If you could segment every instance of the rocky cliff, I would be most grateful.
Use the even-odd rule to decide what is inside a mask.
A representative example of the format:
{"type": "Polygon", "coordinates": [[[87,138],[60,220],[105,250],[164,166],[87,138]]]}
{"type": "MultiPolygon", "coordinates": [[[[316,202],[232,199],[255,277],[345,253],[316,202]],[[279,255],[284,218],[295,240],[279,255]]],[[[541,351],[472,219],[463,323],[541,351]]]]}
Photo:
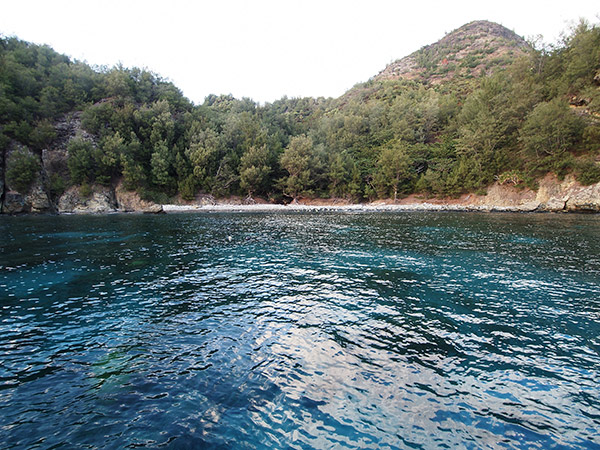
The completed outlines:
{"type": "Polygon", "coordinates": [[[7,214],[12,214],[29,212],[38,213],[55,212],[55,206],[50,198],[48,176],[41,162],[41,156],[12,141],[7,149],[0,155],[2,166],[0,194],[0,212],[7,214]]]}
{"type": "Polygon", "coordinates": [[[539,181],[539,186],[537,190],[522,188],[513,185],[496,183],[490,186],[485,195],[468,194],[454,199],[425,198],[417,195],[412,195],[397,202],[401,205],[433,205],[433,209],[464,210],[489,211],[540,212],[568,212],[595,213],[600,212],[600,183],[587,186],[583,186],[572,176],[568,176],[561,180],[551,173],[539,181]]]}
{"type": "Polygon", "coordinates": [[[112,185],[71,186],[65,189],[65,184],[69,184],[68,155],[68,143],[75,136],[85,139],[96,145],[95,137],[81,128],[81,112],[76,112],[68,115],[54,125],[56,135],[51,144],[37,153],[11,140],[4,152],[0,152],[0,212],[4,214],[45,213],[103,213],[120,211],[127,212],[135,211],[154,213],[162,211],[161,205],[142,200],[137,193],[126,191],[120,182],[112,185]]]}
{"type": "Polygon", "coordinates": [[[561,180],[557,179],[555,175],[549,174],[539,182],[539,187],[537,191],[526,189],[521,190],[511,186],[495,184],[489,188],[486,196],[475,197],[473,203],[487,206],[491,208],[513,208],[518,210],[529,211],[574,212],[600,212],[600,183],[587,186],[583,186],[570,175],[561,180]]]}

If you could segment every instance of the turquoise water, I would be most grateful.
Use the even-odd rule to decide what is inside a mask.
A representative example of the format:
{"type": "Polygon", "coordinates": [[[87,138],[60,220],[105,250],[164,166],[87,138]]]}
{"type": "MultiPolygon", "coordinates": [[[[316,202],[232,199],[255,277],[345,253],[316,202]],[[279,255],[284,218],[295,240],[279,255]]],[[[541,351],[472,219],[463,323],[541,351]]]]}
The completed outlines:
{"type": "Polygon", "coordinates": [[[431,213],[371,214],[203,214],[30,217],[0,217],[0,448],[296,448],[600,448],[600,216],[431,213]]]}

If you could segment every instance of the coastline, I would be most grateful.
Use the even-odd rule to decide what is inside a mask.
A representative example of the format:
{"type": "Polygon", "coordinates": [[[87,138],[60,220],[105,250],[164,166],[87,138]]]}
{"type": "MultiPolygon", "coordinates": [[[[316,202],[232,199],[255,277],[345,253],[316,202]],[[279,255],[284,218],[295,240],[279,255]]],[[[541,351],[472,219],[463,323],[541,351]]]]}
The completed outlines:
{"type": "Polygon", "coordinates": [[[379,203],[314,205],[298,203],[285,205],[281,204],[245,204],[218,203],[211,205],[188,205],[168,204],[162,205],[162,212],[169,213],[205,212],[209,213],[228,212],[246,212],[250,213],[257,212],[265,213],[272,212],[363,212],[401,212],[434,211],[477,212],[553,212],[527,207],[492,206],[486,205],[437,204],[426,202],[422,203],[398,204],[379,203]]]}
{"type": "Polygon", "coordinates": [[[247,205],[239,198],[214,200],[204,198],[192,203],[166,204],[161,206],[162,212],[168,213],[185,212],[271,212],[281,211],[342,212],[384,212],[429,211],[482,212],[519,212],[600,213],[600,183],[584,187],[570,175],[561,180],[554,175],[550,174],[540,180],[538,189],[534,190],[496,183],[490,186],[484,195],[471,193],[455,198],[428,198],[422,195],[413,194],[395,201],[391,199],[374,201],[367,203],[351,203],[342,199],[301,199],[300,202],[286,205],[273,204],[260,199],[258,203],[247,205]]]}
{"type": "Polygon", "coordinates": [[[551,174],[540,180],[538,189],[534,190],[495,183],[487,189],[485,194],[465,194],[456,198],[438,198],[415,194],[397,200],[385,199],[362,203],[352,203],[346,199],[334,198],[302,198],[290,204],[275,204],[261,198],[254,198],[250,203],[242,197],[216,198],[200,193],[192,202],[176,198],[165,204],[155,203],[141,198],[137,192],[125,190],[121,184],[114,187],[92,185],[90,193],[84,194],[79,186],[73,186],[66,190],[54,206],[41,202],[37,202],[36,198],[19,198],[18,193],[8,192],[2,207],[2,215],[15,215],[31,213],[78,214],[140,213],[151,214],[194,212],[212,213],[221,212],[345,212],[349,213],[374,212],[444,211],[465,212],[510,212],[521,213],[530,212],[593,213],[600,213],[600,183],[583,187],[570,175],[561,181],[551,174]]]}

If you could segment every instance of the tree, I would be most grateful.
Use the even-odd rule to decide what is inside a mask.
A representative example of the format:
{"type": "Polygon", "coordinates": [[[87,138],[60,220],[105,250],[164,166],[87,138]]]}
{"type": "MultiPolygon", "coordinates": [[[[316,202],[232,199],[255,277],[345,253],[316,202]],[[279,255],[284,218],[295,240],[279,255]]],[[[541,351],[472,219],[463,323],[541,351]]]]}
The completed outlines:
{"type": "Polygon", "coordinates": [[[521,130],[520,139],[524,149],[529,154],[538,157],[545,155],[551,156],[560,154],[571,148],[581,137],[584,125],[581,119],[571,112],[565,102],[557,98],[551,101],[538,104],[528,116],[521,130]]]}
{"type": "Polygon", "coordinates": [[[31,133],[29,137],[30,147],[37,150],[41,150],[50,144],[54,140],[56,136],[56,132],[54,128],[51,123],[47,120],[43,120],[36,124],[35,128],[33,128],[31,133]]]}
{"type": "Polygon", "coordinates": [[[301,135],[291,138],[289,145],[281,156],[280,161],[281,166],[290,174],[279,182],[285,195],[292,198],[295,202],[300,195],[310,194],[311,178],[310,162],[313,149],[313,140],[305,135],[301,135]]]}
{"type": "Polygon", "coordinates": [[[248,192],[248,197],[252,198],[253,193],[263,191],[266,189],[268,178],[271,171],[271,167],[269,162],[270,154],[266,145],[260,146],[251,146],[248,151],[243,154],[240,163],[240,187],[248,192]]]}
{"type": "Polygon", "coordinates": [[[212,128],[200,129],[200,125],[197,123],[193,125],[195,129],[189,138],[190,143],[188,147],[184,152],[190,162],[193,174],[197,180],[199,185],[203,187],[207,190],[210,190],[210,178],[215,175],[219,146],[218,134],[212,128]]]}
{"type": "MultiPolygon", "coordinates": [[[[329,183],[329,190],[331,195],[340,197],[348,193],[349,185],[352,180],[353,172],[355,168],[355,164],[351,156],[346,152],[342,153],[335,153],[330,155],[329,165],[327,175],[329,183]]],[[[354,189],[357,187],[353,186],[351,187],[354,189]]]]}
{"type": "Polygon", "coordinates": [[[69,169],[71,180],[75,185],[94,180],[94,163],[93,154],[94,148],[91,142],[80,137],[75,137],[69,141],[67,148],[67,165],[69,169]]]}
{"type": "Polygon", "coordinates": [[[171,164],[171,154],[167,145],[164,141],[160,141],[155,147],[151,157],[151,170],[153,183],[167,189],[173,185],[174,181],[170,174],[171,164]]]}
{"type": "Polygon", "coordinates": [[[382,149],[377,162],[377,166],[374,183],[381,198],[392,194],[394,201],[396,201],[401,183],[409,182],[412,178],[411,167],[411,162],[407,151],[406,144],[399,141],[393,141],[382,149]]]}
{"type": "Polygon", "coordinates": [[[109,184],[113,176],[117,175],[119,171],[119,167],[120,155],[126,151],[126,146],[123,139],[118,132],[113,135],[109,135],[102,139],[99,147],[94,152],[93,151],[96,169],[96,181],[102,184],[109,184]]]}
{"type": "Polygon", "coordinates": [[[148,178],[147,173],[144,167],[143,163],[146,162],[145,154],[140,141],[133,131],[130,135],[130,139],[125,151],[120,156],[120,163],[122,167],[123,180],[125,188],[132,190],[142,186],[148,178]]]}
{"type": "Polygon", "coordinates": [[[21,193],[26,193],[28,192],[40,169],[40,163],[38,158],[23,147],[10,155],[7,166],[6,176],[9,187],[21,193]]]}

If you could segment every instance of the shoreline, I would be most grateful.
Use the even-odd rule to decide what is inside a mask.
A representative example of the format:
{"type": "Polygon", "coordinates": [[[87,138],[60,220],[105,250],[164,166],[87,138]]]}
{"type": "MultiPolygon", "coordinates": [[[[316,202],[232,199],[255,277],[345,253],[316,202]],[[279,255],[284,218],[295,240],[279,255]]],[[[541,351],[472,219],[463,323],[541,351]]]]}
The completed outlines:
{"type": "Polygon", "coordinates": [[[285,212],[338,212],[342,213],[379,212],[440,211],[463,212],[504,212],[523,213],[528,212],[581,213],[600,214],[600,183],[588,186],[581,186],[573,177],[567,177],[562,181],[551,175],[539,181],[539,187],[536,191],[503,185],[496,183],[489,187],[485,194],[464,194],[456,198],[443,198],[429,197],[419,194],[412,194],[396,200],[386,199],[355,203],[339,198],[300,198],[298,202],[287,204],[270,203],[267,199],[257,197],[249,204],[242,197],[215,198],[210,195],[199,195],[192,201],[186,202],[179,198],[172,198],[170,203],[161,204],[142,199],[137,192],[124,190],[120,184],[115,188],[93,185],[91,194],[83,195],[79,186],[72,186],[61,197],[57,204],[34,208],[25,208],[22,202],[7,208],[7,204],[2,205],[2,215],[37,214],[100,214],[125,213],[156,214],[194,212],[205,213],[228,212],[268,213],[285,212]]]}
{"type": "Polygon", "coordinates": [[[470,205],[456,204],[437,204],[425,202],[426,203],[394,204],[387,204],[383,203],[314,205],[308,204],[253,204],[249,205],[239,204],[219,203],[212,205],[192,205],[166,204],[162,205],[162,213],[181,213],[196,212],[200,213],[231,212],[356,212],[437,212],[442,211],[461,212],[570,212],[568,211],[555,211],[531,206],[533,205],[511,206],[470,205]]]}
{"type": "Polygon", "coordinates": [[[96,209],[81,208],[68,211],[3,213],[0,216],[41,215],[108,215],[115,214],[148,215],[195,213],[387,213],[416,212],[451,212],[474,213],[547,213],[576,214],[600,214],[600,209],[590,208],[567,208],[562,205],[556,205],[533,202],[518,205],[474,204],[458,202],[452,203],[413,202],[407,203],[402,202],[394,203],[380,202],[364,203],[341,203],[324,201],[303,203],[287,204],[261,203],[247,204],[224,201],[209,204],[205,203],[183,204],[154,204],[148,207],[139,208],[124,208],[120,207],[96,209]]]}

